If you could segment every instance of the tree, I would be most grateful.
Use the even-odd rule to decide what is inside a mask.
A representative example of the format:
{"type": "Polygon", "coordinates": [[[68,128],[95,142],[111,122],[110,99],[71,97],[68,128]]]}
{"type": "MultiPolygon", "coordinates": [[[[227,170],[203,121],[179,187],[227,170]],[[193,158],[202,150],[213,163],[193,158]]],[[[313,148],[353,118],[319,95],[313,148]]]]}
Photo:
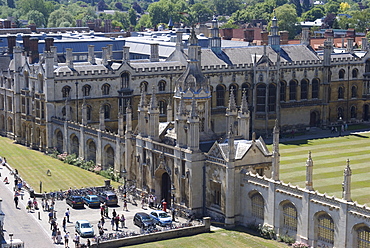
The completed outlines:
{"type": "Polygon", "coordinates": [[[295,37],[297,28],[296,24],[298,20],[298,17],[296,11],[295,5],[291,4],[285,4],[285,5],[278,7],[275,11],[276,17],[278,21],[279,30],[284,31],[288,31],[289,33],[289,38],[291,39],[295,37]]]}
{"type": "Polygon", "coordinates": [[[7,6],[10,8],[15,8],[16,7],[15,4],[14,0],[7,0],[7,6]]]}
{"type": "Polygon", "coordinates": [[[230,15],[241,8],[241,1],[237,0],[213,0],[212,3],[214,11],[219,15],[230,15]]]}
{"type": "Polygon", "coordinates": [[[151,19],[149,15],[145,14],[143,15],[142,15],[138,22],[136,26],[136,30],[142,31],[141,30],[142,27],[146,28],[151,27],[152,27],[151,19]]]}
{"type": "Polygon", "coordinates": [[[131,8],[128,13],[128,15],[129,21],[131,26],[136,26],[137,22],[137,15],[136,11],[132,8],[131,8]]]}
{"type": "Polygon", "coordinates": [[[333,13],[333,14],[337,14],[340,6],[340,3],[337,2],[332,0],[329,0],[324,6],[326,14],[333,13]]]}
{"type": "Polygon", "coordinates": [[[201,3],[196,3],[190,7],[191,16],[192,15],[196,17],[197,18],[195,18],[198,23],[206,22],[206,21],[210,20],[213,14],[212,11],[203,4],[201,3]]]}
{"type": "Polygon", "coordinates": [[[156,2],[149,5],[148,10],[152,25],[156,26],[160,23],[168,23],[169,19],[172,18],[173,22],[188,21],[180,14],[183,13],[188,13],[189,11],[186,2],[182,1],[183,0],[178,1],[175,3],[170,0],[161,0],[158,2],[156,2]]]}
{"type": "Polygon", "coordinates": [[[72,26],[74,23],[74,18],[70,13],[70,12],[66,10],[66,8],[62,7],[64,8],[61,8],[52,12],[49,17],[48,22],[48,27],[60,27],[61,23],[65,23],[67,22],[71,24],[72,26]]]}
{"type": "Polygon", "coordinates": [[[44,15],[40,12],[36,10],[32,10],[27,13],[26,18],[28,21],[28,23],[32,23],[36,24],[37,27],[44,27],[45,23],[45,19],[44,15]]]}
{"type": "Polygon", "coordinates": [[[323,17],[324,15],[324,11],[322,7],[318,6],[317,6],[302,14],[302,17],[303,21],[314,21],[318,19],[323,17]]]}

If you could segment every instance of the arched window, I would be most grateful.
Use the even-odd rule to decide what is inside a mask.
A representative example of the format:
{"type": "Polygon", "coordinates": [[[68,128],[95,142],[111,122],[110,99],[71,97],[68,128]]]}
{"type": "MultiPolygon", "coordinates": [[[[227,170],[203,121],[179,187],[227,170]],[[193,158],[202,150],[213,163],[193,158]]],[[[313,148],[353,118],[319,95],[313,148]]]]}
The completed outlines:
{"type": "Polygon", "coordinates": [[[62,116],[65,117],[66,115],[66,108],[64,106],[62,109],[62,116]]]}
{"type": "Polygon", "coordinates": [[[352,70],[352,78],[357,78],[358,76],[358,68],[357,70],[356,68],[352,70]]]}
{"type": "Polygon", "coordinates": [[[268,111],[271,112],[275,112],[276,108],[276,86],[273,84],[269,84],[269,91],[268,96],[269,94],[268,101],[268,111]]]}
{"type": "Polygon", "coordinates": [[[356,231],[357,237],[355,241],[358,244],[353,245],[353,247],[357,247],[361,248],[370,247],[370,229],[368,226],[364,226],[362,227],[357,229],[356,231]]]}
{"type": "Polygon", "coordinates": [[[110,87],[110,85],[108,84],[104,84],[102,87],[102,95],[109,95],[110,87]]]}
{"type": "Polygon", "coordinates": [[[89,122],[91,120],[92,112],[92,107],[88,105],[87,108],[87,117],[86,117],[89,122]]]}
{"type": "MultiPolygon", "coordinates": [[[[126,73],[122,73],[121,76],[121,87],[122,89],[127,88],[129,88],[129,80],[130,76],[129,73],[125,72],[126,73]]],[[[108,92],[107,96],[109,94],[108,92]]]]}
{"type": "Polygon", "coordinates": [[[343,87],[339,87],[338,90],[338,99],[344,99],[344,88],[343,87]]]}
{"type": "Polygon", "coordinates": [[[317,224],[318,236],[318,240],[330,244],[334,244],[334,223],[331,217],[327,214],[321,214],[318,218],[317,224]]]}
{"type": "Polygon", "coordinates": [[[243,83],[242,86],[242,92],[245,92],[247,101],[248,103],[249,98],[248,100],[249,90],[249,85],[247,83],[243,83]]]}
{"type": "Polygon", "coordinates": [[[353,98],[357,98],[357,88],[354,84],[354,86],[352,86],[351,91],[351,97],[353,98]]]}
{"type": "Polygon", "coordinates": [[[110,119],[110,106],[107,104],[105,104],[104,107],[104,119],[110,119]]]}
{"type": "Polygon", "coordinates": [[[306,100],[308,97],[308,83],[307,79],[303,79],[301,82],[301,100],[306,100]]]}
{"type": "Polygon", "coordinates": [[[42,74],[38,74],[38,89],[39,93],[43,93],[43,89],[44,85],[43,76],[42,74]]]}
{"type": "Polygon", "coordinates": [[[266,85],[264,84],[259,84],[257,87],[257,102],[256,111],[259,112],[265,112],[266,100],[265,102],[266,96],[266,85]]]}
{"type": "Polygon", "coordinates": [[[90,94],[91,86],[86,84],[86,86],[85,84],[82,88],[83,96],[90,96],[90,94]]]}
{"type": "Polygon", "coordinates": [[[351,118],[357,118],[357,114],[356,107],[355,106],[351,106],[350,112],[351,114],[351,118]]]}
{"type": "Polygon", "coordinates": [[[29,81],[29,75],[28,71],[24,71],[23,75],[24,73],[24,89],[28,90],[30,88],[29,81]]]}
{"type": "Polygon", "coordinates": [[[290,101],[295,100],[297,100],[297,82],[293,80],[291,82],[290,80],[289,87],[289,99],[290,101]]]}
{"type": "Polygon", "coordinates": [[[280,81],[280,101],[285,102],[286,100],[286,83],[284,81],[280,81]]]}
{"type": "Polygon", "coordinates": [[[292,203],[291,204],[290,202],[283,205],[283,223],[284,229],[295,231],[297,231],[297,211],[295,207],[292,203]]]}
{"type": "Polygon", "coordinates": [[[148,88],[148,82],[144,81],[142,83],[141,81],[140,88],[140,93],[144,92],[142,91],[147,92],[148,88]]]}
{"type": "Polygon", "coordinates": [[[342,118],[343,120],[343,108],[341,107],[340,106],[337,110],[337,119],[342,118]]]}
{"type": "Polygon", "coordinates": [[[216,106],[224,106],[225,98],[225,87],[222,85],[218,85],[216,88],[216,106]]]}
{"type": "Polygon", "coordinates": [[[164,92],[166,87],[166,82],[164,80],[160,80],[162,81],[159,81],[158,86],[158,91],[160,92],[164,92]]]}
{"type": "Polygon", "coordinates": [[[160,114],[164,115],[167,114],[167,104],[165,100],[161,100],[158,102],[159,108],[159,110],[160,114]]]}
{"type": "Polygon", "coordinates": [[[264,219],[264,202],[263,197],[258,193],[256,193],[251,196],[252,214],[255,217],[262,220],[264,219]]]}
{"type": "Polygon", "coordinates": [[[312,99],[316,99],[319,98],[319,80],[315,78],[315,79],[312,80],[312,99]]]}
{"type": "Polygon", "coordinates": [[[340,69],[339,72],[339,79],[344,79],[345,74],[345,70],[344,69],[340,69]]]}
{"type": "Polygon", "coordinates": [[[62,97],[65,98],[69,97],[71,88],[68,86],[64,86],[62,89],[62,97]]]}

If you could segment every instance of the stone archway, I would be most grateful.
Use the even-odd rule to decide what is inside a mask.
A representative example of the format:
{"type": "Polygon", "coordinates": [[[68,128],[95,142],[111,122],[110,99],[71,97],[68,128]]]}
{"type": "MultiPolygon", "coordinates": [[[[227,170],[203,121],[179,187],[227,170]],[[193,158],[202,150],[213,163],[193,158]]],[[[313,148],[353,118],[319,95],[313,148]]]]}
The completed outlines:
{"type": "Polygon", "coordinates": [[[161,179],[161,199],[165,199],[166,203],[167,201],[167,206],[170,206],[171,202],[171,180],[169,174],[166,172],[162,174],[161,179]]]}
{"type": "Polygon", "coordinates": [[[317,111],[312,111],[310,114],[310,125],[311,127],[315,127],[319,125],[319,115],[317,111]]]}
{"type": "Polygon", "coordinates": [[[89,140],[87,143],[87,150],[88,148],[87,155],[87,161],[94,161],[92,162],[96,163],[96,146],[94,141],[93,140],[89,140]]]}
{"type": "Polygon", "coordinates": [[[79,157],[79,140],[77,136],[75,135],[73,135],[71,139],[71,144],[70,142],[71,147],[70,148],[71,154],[76,154],[76,157],[79,157]]]}
{"type": "Polygon", "coordinates": [[[104,162],[103,166],[104,170],[105,170],[111,167],[114,168],[114,160],[115,154],[113,148],[109,145],[107,145],[105,149],[104,158],[104,162]]]}

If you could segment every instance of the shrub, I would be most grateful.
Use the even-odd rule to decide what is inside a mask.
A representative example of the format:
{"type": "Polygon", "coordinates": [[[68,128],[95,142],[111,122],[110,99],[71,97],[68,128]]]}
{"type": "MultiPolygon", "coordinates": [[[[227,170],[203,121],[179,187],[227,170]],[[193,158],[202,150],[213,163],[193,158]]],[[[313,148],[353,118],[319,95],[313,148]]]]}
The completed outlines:
{"type": "Polygon", "coordinates": [[[295,241],[296,240],[288,235],[280,235],[279,237],[279,241],[289,244],[293,244],[295,241]]]}
{"type": "Polygon", "coordinates": [[[263,238],[270,239],[274,239],[275,237],[275,233],[274,228],[270,226],[265,224],[263,225],[260,224],[258,229],[260,233],[260,234],[263,238]]]}
{"type": "Polygon", "coordinates": [[[308,245],[304,244],[306,243],[298,242],[298,241],[292,244],[292,246],[294,248],[308,248],[308,245]]]}

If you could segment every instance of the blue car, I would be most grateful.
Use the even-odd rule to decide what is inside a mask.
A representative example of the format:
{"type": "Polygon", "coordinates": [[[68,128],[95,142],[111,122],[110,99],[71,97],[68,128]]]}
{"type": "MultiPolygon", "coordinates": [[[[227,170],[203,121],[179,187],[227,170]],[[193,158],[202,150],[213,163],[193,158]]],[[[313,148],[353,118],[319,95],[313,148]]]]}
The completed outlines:
{"type": "Polygon", "coordinates": [[[172,224],[172,220],[171,216],[169,216],[166,212],[159,210],[155,210],[150,213],[150,217],[152,217],[155,221],[157,225],[164,226],[170,225],[172,224]]]}
{"type": "Polygon", "coordinates": [[[84,204],[88,206],[89,207],[100,207],[100,201],[98,197],[99,196],[93,195],[87,195],[83,197],[84,204]]]}

